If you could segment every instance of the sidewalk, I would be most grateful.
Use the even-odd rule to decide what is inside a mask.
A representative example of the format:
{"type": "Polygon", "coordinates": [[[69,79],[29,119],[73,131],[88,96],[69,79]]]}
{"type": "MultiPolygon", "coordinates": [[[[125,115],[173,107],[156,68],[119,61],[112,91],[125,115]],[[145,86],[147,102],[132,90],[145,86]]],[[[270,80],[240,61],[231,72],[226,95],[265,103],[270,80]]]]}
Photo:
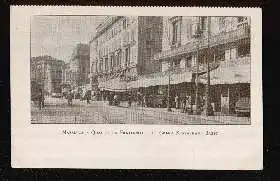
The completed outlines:
{"type": "MultiPolygon", "coordinates": [[[[175,123],[181,124],[185,123],[194,124],[237,124],[235,125],[242,124],[249,124],[251,123],[251,119],[247,117],[238,117],[234,116],[218,115],[213,116],[197,115],[189,115],[188,113],[184,113],[180,112],[183,110],[179,109],[172,108],[172,112],[167,111],[167,108],[159,108],[143,107],[139,105],[133,104],[129,108],[127,102],[121,102],[120,106],[116,106],[119,107],[129,109],[135,109],[133,110],[143,111],[148,114],[152,116],[160,119],[164,119],[173,121],[175,123]]],[[[107,106],[110,106],[107,101],[99,101],[101,102],[107,106]]]]}

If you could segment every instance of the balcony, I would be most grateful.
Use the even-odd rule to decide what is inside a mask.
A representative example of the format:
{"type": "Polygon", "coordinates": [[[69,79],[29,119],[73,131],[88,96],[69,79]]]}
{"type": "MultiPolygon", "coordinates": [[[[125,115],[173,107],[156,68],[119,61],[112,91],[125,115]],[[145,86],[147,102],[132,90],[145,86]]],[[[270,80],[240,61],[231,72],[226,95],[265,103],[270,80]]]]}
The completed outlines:
{"type": "MultiPolygon", "coordinates": [[[[242,39],[249,38],[250,36],[249,26],[239,26],[239,28],[238,29],[227,32],[223,32],[217,35],[213,36],[210,37],[209,42],[209,46],[212,47],[222,44],[224,44],[237,41],[242,39]]],[[[159,53],[154,56],[154,60],[159,60],[168,59],[175,56],[181,55],[192,52],[197,50],[198,41],[195,38],[194,40],[182,46],[180,46],[176,48],[167,50],[159,53]]],[[[203,49],[208,47],[208,37],[205,37],[199,40],[199,49],[203,49]]]]}

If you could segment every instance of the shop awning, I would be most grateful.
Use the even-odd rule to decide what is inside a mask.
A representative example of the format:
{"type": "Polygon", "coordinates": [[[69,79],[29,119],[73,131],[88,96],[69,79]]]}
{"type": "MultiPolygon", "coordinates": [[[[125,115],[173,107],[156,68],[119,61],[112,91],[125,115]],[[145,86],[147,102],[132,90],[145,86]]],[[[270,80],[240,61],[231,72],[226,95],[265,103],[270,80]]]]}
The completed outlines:
{"type": "MultiPolygon", "coordinates": [[[[141,77],[135,81],[132,81],[128,83],[128,87],[129,89],[134,88],[148,87],[152,86],[163,85],[168,85],[169,81],[169,72],[158,72],[160,73],[150,74],[151,75],[141,77]]],[[[183,71],[179,72],[170,72],[170,84],[177,84],[185,82],[189,82],[191,81],[191,77],[192,75],[190,71],[183,71]]]]}
{"type": "Polygon", "coordinates": [[[99,81],[98,88],[101,90],[105,90],[119,92],[123,92],[127,91],[127,85],[126,81],[120,80],[119,78],[115,78],[117,79],[104,80],[99,81]]]}
{"type": "MultiPolygon", "coordinates": [[[[224,62],[216,69],[210,72],[210,83],[211,85],[222,84],[226,84],[245,83],[250,83],[250,65],[249,63],[243,64],[237,64],[233,61],[229,62],[224,62]]],[[[207,74],[203,74],[205,75],[200,76],[200,82],[205,83],[207,82],[207,74]]]]}

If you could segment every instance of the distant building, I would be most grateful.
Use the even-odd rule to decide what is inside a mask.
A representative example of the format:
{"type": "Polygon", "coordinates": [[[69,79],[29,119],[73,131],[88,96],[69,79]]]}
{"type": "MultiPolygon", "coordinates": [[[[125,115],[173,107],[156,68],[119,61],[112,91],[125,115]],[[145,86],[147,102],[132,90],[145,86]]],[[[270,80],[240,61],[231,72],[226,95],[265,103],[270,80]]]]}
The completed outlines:
{"type": "Polygon", "coordinates": [[[70,87],[72,82],[71,79],[72,81],[71,76],[70,63],[65,63],[65,66],[63,78],[63,83],[64,87],[70,87]]]}
{"type": "Polygon", "coordinates": [[[32,57],[31,60],[31,81],[33,81],[41,85],[45,91],[45,92],[50,93],[57,92],[61,92],[61,84],[63,83],[64,75],[65,65],[64,61],[55,59],[50,56],[40,56],[36,57],[32,57]]]}
{"type": "Polygon", "coordinates": [[[140,16],[108,16],[103,23],[98,26],[96,36],[90,41],[91,79],[91,84],[101,90],[112,92],[124,92],[128,90],[128,83],[133,80],[137,79],[138,76],[151,73],[160,69],[160,65],[158,62],[154,63],[151,59],[155,54],[161,52],[162,48],[162,17],[140,16]]]}
{"type": "Polygon", "coordinates": [[[77,44],[72,53],[71,59],[69,63],[69,68],[67,72],[69,73],[68,77],[70,80],[72,86],[75,87],[87,84],[89,84],[90,63],[90,58],[89,45],[85,44],[77,44]]]}

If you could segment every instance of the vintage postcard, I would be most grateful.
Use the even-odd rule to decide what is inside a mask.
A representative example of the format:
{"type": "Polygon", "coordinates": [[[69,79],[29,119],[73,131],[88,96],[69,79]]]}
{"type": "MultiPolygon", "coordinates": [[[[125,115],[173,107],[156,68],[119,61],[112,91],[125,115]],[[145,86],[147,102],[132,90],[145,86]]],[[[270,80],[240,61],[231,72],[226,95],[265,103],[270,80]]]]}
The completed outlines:
{"type": "Polygon", "coordinates": [[[256,8],[205,8],[161,7],[108,7],[50,6],[11,6],[11,50],[12,166],[19,168],[80,168],[203,169],[236,170],[249,169],[262,169],[262,83],[261,10],[256,8]]]}

